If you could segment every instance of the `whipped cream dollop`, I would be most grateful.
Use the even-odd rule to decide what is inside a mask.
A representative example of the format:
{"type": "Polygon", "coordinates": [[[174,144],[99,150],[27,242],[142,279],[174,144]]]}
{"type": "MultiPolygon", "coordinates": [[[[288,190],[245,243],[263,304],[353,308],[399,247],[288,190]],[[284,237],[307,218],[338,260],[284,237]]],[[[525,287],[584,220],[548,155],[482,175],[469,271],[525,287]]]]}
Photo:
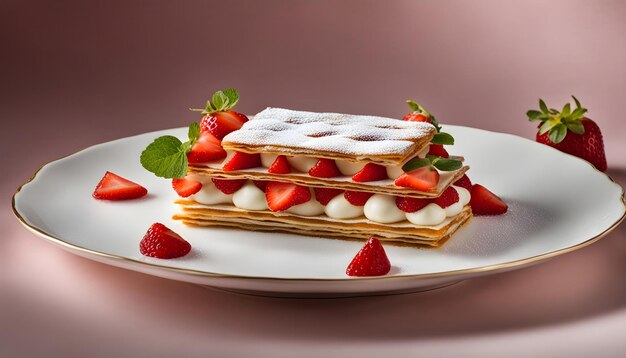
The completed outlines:
{"type": "Polygon", "coordinates": [[[268,208],[266,197],[265,193],[256,186],[252,181],[248,181],[246,184],[232,195],[232,200],[234,205],[239,208],[242,209],[254,211],[263,210],[267,210],[268,208]]]}
{"type": "Polygon", "coordinates": [[[355,218],[363,215],[364,211],[362,206],[355,206],[345,199],[344,195],[340,194],[335,197],[328,202],[324,209],[324,211],[328,217],[336,219],[346,219],[355,218]]]}
{"type": "Polygon", "coordinates": [[[396,204],[396,200],[394,196],[381,194],[375,194],[367,200],[364,206],[364,211],[365,217],[373,221],[381,223],[393,223],[405,220],[406,218],[405,213],[398,208],[396,204]]]}
{"type": "Polygon", "coordinates": [[[234,203],[232,199],[233,195],[229,195],[225,194],[218,189],[210,180],[206,181],[202,181],[203,186],[200,191],[190,197],[190,198],[199,203],[208,205],[223,204],[229,204],[234,203]]]}

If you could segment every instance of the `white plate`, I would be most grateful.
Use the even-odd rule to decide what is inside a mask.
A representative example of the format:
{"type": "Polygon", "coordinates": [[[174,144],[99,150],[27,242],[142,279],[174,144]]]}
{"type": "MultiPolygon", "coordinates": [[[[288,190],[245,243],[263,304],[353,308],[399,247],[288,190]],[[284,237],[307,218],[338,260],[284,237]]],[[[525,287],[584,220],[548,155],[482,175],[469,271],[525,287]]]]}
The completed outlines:
{"type": "Polygon", "coordinates": [[[170,219],[176,208],[172,203],[175,197],[169,180],[159,179],[143,169],[139,162],[140,152],[156,137],[167,133],[183,138],[187,130],[182,128],[144,134],[94,146],[46,165],[15,194],[13,203],[15,214],[25,226],[41,237],[71,252],[105,263],[158,276],[232,290],[274,295],[317,296],[363,295],[417,291],[449,284],[468,278],[522,267],[584,246],[598,239],[617,226],[624,217],[625,209],[622,188],[584,161],[520,137],[464,127],[446,126],[446,130],[455,136],[457,143],[451,152],[465,157],[471,168],[469,175],[473,181],[483,184],[508,202],[510,209],[506,216],[476,217],[440,249],[420,249],[390,246],[385,247],[393,267],[389,276],[373,278],[348,278],[344,269],[362,244],[357,242],[324,239],[286,234],[253,232],[242,230],[187,227],[170,219]],[[147,258],[140,254],[138,244],[148,227],[155,222],[162,222],[191,242],[193,249],[186,257],[170,260],[147,258]],[[139,200],[120,202],[97,201],[90,196],[94,188],[107,169],[148,187],[150,195],[139,200]]]}

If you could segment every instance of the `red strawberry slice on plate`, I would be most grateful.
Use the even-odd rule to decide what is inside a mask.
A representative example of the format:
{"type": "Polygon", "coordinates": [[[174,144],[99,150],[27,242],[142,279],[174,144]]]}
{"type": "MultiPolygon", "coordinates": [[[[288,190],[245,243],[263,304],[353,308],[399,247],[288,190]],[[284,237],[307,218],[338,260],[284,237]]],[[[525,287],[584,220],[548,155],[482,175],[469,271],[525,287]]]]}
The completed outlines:
{"type": "Polygon", "coordinates": [[[225,194],[233,194],[238,190],[246,183],[247,179],[234,179],[230,180],[226,179],[221,179],[211,178],[212,181],[218,190],[219,190],[225,194]]]}
{"type": "Polygon", "coordinates": [[[346,272],[347,276],[382,276],[388,274],[391,268],[391,265],[386,253],[380,241],[374,238],[370,238],[355,256],[347,267],[346,272]]]}
{"type": "Polygon", "coordinates": [[[462,177],[452,184],[456,186],[465,188],[466,190],[471,191],[472,185],[471,181],[469,178],[465,173],[462,177]]]}
{"type": "Polygon", "coordinates": [[[318,187],[314,188],[315,196],[316,200],[321,204],[323,205],[327,205],[332,199],[343,192],[344,191],[340,189],[328,188],[316,188],[318,187]]]}
{"type": "Polygon", "coordinates": [[[363,168],[363,169],[352,176],[352,180],[358,182],[367,182],[387,179],[388,177],[387,172],[385,167],[377,164],[371,163],[367,163],[363,168]]]}
{"type": "Polygon", "coordinates": [[[479,184],[473,184],[471,191],[471,196],[470,205],[474,214],[477,215],[498,215],[506,213],[508,209],[508,205],[503,200],[483,186],[479,184]]]}
{"type": "Polygon", "coordinates": [[[345,199],[351,204],[355,206],[364,206],[368,199],[373,195],[375,194],[367,192],[350,191],[346,191],[344,194],[345,199]]]}
{"type": "Polygon", "coordinates": [[[164,259],[170,259],[184,256],[189,253],[191,249],[191,245],[180,236],[161,223],[154,223],[148,230],[140,243],[140,251],[142,255],[164,259]]]}
{"type": "Polygon", "coordinates": [[[273,211],[278,212],[286,210],[293,206],[308,202],[311,198],[311,193],[309,188],[290,183],[274,182],[272,181],[267,183],[266,192],[266,198],[269,209],[273,211]]]}
{"type": "Polygon", "coordinates": [[[428,205],[431,201],[428,199],[423,198],[401,197],[396,197],[396,206],[404,212],[408,213],[412,213],[417,211],[423,208],[428,205]]]}
{"type": "Polygon", "coordinates": [[[222,169],[225,171],[233,171],[245,169],[253,168],[261,166],[260,154],[254,153],[235,152],[231,159],[226,163],[224,164],[222,169]]]}
{"type": "Polygon", "coordinates": [[[444,145],[434,144],[430,144],[429,149],[428,155],[432,155],[437,156],[444,158],[449,158],[449,154],[443,146],[444,145]]]}
{"type": "Polygon", "coordinates": [[[431,190],[438,184],[439,180],[439,174],[437,170],[429,166],[424,166],[403,174],[396,179],[394,183],[397,186],[415,189],[421,191],[427,191],[431,190]]]}
{"type": "Polygon", "coordinates": [[[172,180],[172,186],[178,195],[185,198],[196,193],[200,191],[203,186],[201,182],[191,179],[188,176],[183,178],[176,178],[172,180]]]}
{"type": "Polygon", "coordinates": [[[211,133],[217,138],[221,140],[225,136],[230,133],[241,128],[248,119],[244,114],[230,110],[223,111],[206,114],[202,119],[200,123],[201,131],[211,133]]]}
{"type": "Polygon", "coordinates": [[[281,155],[279,155],[268,169],[269,174],[270,173],[277,174],[286,174],[291,172],[291,169],[286,157],[287,156],[281,155]]]}
{"type": "Polygon", "coordinates": [[[312,177],[328,178],[340,176],[342,175],[335,163],[335,161],[331,159],[321,158],[308,172],[312,177]]]}
{"type": "Polygon", "coordinates": [[[459,201],[459,197],[458,193],[454,188],[450,187],[449,187],[437,198],[433,199],[433,203],[438,204],[441,208],[445,208],[450,206],[459,201]]]}
{"type": "Polygon", "coordinates": [[[212,134],[206,132],[201,134],[187,155],[189,163],[207,163],[225,158],[227,154],[221,146],[221,141],[212,134]]]}
{"type": "Polygon", "coordinates": [[[92,195],[94,198],[102,200],[114,200],[112,201],[134,199],[142,197],[147,194],[147,189],[140,185],[115,174],[111,172],[107,171],[96,187],[92,195]]]}

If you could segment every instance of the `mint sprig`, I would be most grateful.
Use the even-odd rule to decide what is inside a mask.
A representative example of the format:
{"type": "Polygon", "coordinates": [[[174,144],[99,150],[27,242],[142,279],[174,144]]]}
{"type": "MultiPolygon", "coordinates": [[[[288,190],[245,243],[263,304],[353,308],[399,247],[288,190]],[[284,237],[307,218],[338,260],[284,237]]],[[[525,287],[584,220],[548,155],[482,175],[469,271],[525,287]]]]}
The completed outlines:
{"type": "Polygon", "coordinates": [[[548,107],[542,99],[539,99],[539,104],[540,110],[530,110],[526,112],[529,121],[533,122],[537,121],[542,123],[538,130],[540,135],[547,133],[550,140],[556,144],[560,143],[566,136],[569,130],[578,135],[584,134],[585,130],[581,121],[586,118],[584,116],[588,109],[582,107],[579,101],[576,97],[572,96],[577,107],[572,111],[570,103],[566,103],[560,112],[556,109],[548,107]]]}
{"type": "Polygon", "coordinates": [[[144,168],[159,177],[168,178],[183,178],[187,173],[188,162],[187,158],[187,154],[198,139],[200,134],[200,128],[198,123],[194,122],[190,124],[188,132],[188,141],[184,142],[173,136],[169,135],[159,137],[147,146],[141,154],[140,161],[144,168]]]}
{"type": "Polygon", "coordinates": [[[192,111],[200,112],[204,115],[219,112],[226,111],[234,108],[237,103],[239,99],[239,95],[237,90],[233,88],[229,88],[222,91],[217,91],[212,95],[211,99],[207,101],[204,109],[189,109],[192,111]]]}
{"type": "Polygon", "coordinates": [[[414,158],[405,163],[402,168],[404,172],[409,172],[419,168],[427,166],[431,166],[436,168],[442,171],[453,171],[458,169],[462,167],[462,162],[457,160],[444,158],[437,156],[431,155],[427,155],[426,158],[414,158]]]}

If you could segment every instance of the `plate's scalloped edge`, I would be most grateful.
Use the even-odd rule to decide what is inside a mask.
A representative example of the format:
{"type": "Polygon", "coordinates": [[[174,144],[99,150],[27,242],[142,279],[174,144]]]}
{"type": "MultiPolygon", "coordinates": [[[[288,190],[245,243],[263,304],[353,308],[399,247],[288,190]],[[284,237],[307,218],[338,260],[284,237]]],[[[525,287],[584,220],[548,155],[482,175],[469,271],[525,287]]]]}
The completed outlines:
{"type": "MultiPolygon", "coordinates": [[[[621,201],[624,206],[624,213],[614,223],[601,233],[576,245],[544,254],[505,263],[474,268],[424,274],[400,275],[372,277],[320,278],[287,278],[222,274],[163,265],[141,261],[117,255],[109,254],[68,243],[28,223],[17,210],[15,205],[16,197],[21,190],[35,179],[37,175],[44,167],[97,146],[94,145],[77,152],[59,158],[43,165],[34,172],[30,178],[18,187],[12,197],[12,209],[14,214],[23,226],[40,237],[69,251],[76,251],[104,258],[131,263],[150,268],[164,269],[175,273],[205,277],[231,279],[257,280],[286,281],[294,282],[301,281],[330,282],[367,281],[402,279],[424,279],[489,272],[515,268],[538,262],[577,250],[596,242],[610,233],[626,218],[626,203],[624,189],[607,174],[598,170],[590,163],[580,158],[572,156],[592,167],[592,169],[604,175],[621,189],[621,201]]],[[[505,134],[528,140],[529,139],[506,133],[493,132],[491,133],[505,134]]],[[[181,128],[175,128],[153,132],[154,133],[175,130],[181,128]]],[[[487,132],[491,132],[477,128],[471,128],[487,132]]],[[[118,139],[118,140],[131,138],[135,136],[118,139]]],[[[106,144],[114,141],[99,144],[106,144]]],[[[570,154],[560,152],[565,155],[570,154]]]]}

